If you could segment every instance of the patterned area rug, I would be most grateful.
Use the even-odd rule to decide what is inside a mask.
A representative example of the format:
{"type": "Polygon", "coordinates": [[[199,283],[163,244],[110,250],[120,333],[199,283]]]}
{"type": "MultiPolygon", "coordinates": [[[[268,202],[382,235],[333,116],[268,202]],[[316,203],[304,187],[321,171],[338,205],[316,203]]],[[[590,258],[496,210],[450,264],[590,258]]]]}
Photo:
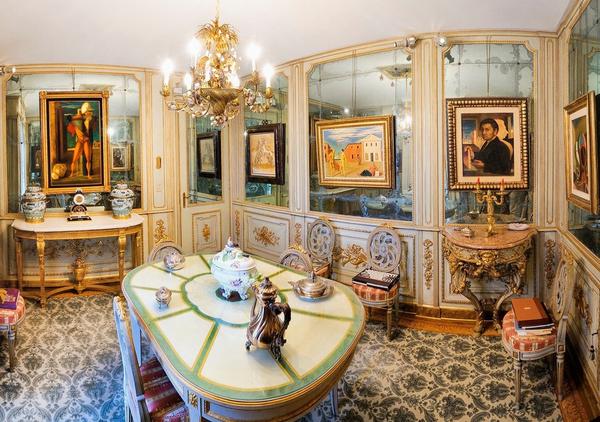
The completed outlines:
{"type": "MultiPolygon", "coordinates": [[[[523,409],[519,412],[513,411],[512,362],[503,349],[499,337],[476,338],[446,334],[439,334],[409,329],[398,329],[396,338],[388,343],[382,324],[368,324],[351,365],[340,385],[338,421],[557,421],[561,420],[546,362],[525,363],[523,374],[523,409]]],[[[18,366],[14,372],[8,372],[8,353],[5,338],[0,344],[0,422],[35,421],[122,421],[124,417],[121,362],[112,315],[112,295],[100,295],[48,301],[45,311],[28,302],[28,316],[20,328],[17,346],[18,366]]],[[[334,421],[330,404],[327,400],[304,417],[303,421],[334,421]]]]}

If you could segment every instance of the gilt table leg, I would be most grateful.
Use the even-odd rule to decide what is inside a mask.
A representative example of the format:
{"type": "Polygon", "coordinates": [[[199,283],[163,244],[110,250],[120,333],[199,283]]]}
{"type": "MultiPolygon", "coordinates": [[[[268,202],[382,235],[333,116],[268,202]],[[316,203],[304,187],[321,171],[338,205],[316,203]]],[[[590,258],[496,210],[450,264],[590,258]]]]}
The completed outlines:
{"type": "Polygon", "coordinates": [[[23,260],[22,243],[22,239],[15,235],[14,240],[15,240],[16,254],[17,276],[17,288],[22,292],[23,282],[23,260]]]}
{"type": "Polygon", "coordinates": [[[45,242],[43,234],[37,234],[36,238],[36,242],[38,257],[39,266],[40,288],[40,306],[43,308],[46,304],[45,278],[45,259],[44,255],[45,251],[45,242]]]}
{"type": "Polygon", "coordinates": [[[484,312],[483,307],[480,301],[473,293],[470,289],[470,282],[467,278],[467,274],[458,268],[453,275],[452,273],[452,289],[453,293],[459,293],[466,297],[474,306],[476,314],[476,322],[473,330],[476,337],[481,336],[485,329],[484,322],[484,312]]]}
{"type": "Polygon", "coordinates": [[[142,265],[143,261],[143,238],[142,229],[140,229],[135,235],[135,257],[136,261],[135,265],[137,266],[142,265]]]}
{"type": "Polygon", "coordinates": [[[119,281],[122,282],[124,275],[124,262],[125,254],[126,240],[126,236],[124,232],[120,232],[118,238],[118,265],[119,277],[119,281]]]}

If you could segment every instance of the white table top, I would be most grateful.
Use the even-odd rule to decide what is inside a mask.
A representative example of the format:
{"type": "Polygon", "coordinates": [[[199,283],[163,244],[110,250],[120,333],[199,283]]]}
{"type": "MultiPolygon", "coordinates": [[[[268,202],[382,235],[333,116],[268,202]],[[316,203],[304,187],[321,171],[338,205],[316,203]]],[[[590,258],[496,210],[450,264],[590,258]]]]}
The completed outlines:
{"type": "Polygon", "coordinates": [[[45,216],[44,221],[40,223],[27,223],[21,215],[11,223],[13,228],[18,230],[37,233],[44,232],[86,231],[95,230],[116,229],[132,227],[143,223],[143,219],[139,214],[132,213],[130,218],[126,219],[114,219],[111,214],[90,215],[91,220],[83,221],[67,221],[68,213],[63,216],[45,216]]]}

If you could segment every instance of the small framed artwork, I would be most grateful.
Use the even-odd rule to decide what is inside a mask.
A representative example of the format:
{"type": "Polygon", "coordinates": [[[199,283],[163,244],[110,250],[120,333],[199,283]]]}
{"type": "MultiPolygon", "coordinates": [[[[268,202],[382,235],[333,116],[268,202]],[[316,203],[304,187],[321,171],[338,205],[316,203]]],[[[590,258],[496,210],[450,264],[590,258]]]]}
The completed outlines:
{"type": "Polygon", "coordinates": [[[577,99],[565,107],[565,149],[567,181],[566,186],[567,200],[584,209],[594,214],[599,213],[598,188],[597,150],[596,145],[597,140],[596,125],[596,98],[593,90],[577,99]]]}
{"type": "Polygon", "coordinates": [[[220,131],[214,131],[200,134],[197,134],[196,139],[197,163],[198,172],[201,176],[220,179],[221,175],[221,166],[220,135],[220,131]]]}
{"type": "Polygon", "coordinates": [[[285,184],[285,124],[279,123],[252,127],[247,129],[246,142],[246,168],[247,180],[251,182],[266,183],[281,185],[285,184]]]}
{"type": "Polygon", "coordinates": [[[510,189],[525,189],[529,187],[527,107],[527,98],[453,98],[446,100],[448,132],[448,167],[449,189],[453,190],[476,189],[478,182],[483,189],[498,189],[504,182],[504,187],[510,189]]]}
{"type": "Polygon", "coordinates": [[[39,95],[40,101],[42,160],[42,169],[43,190],[48,194],[71,193],[77,188],[84,192],[110,191],[107,125],[109,91],[101,92],[89,91],[51,92],[41,91],[39,95]]]}
{"type": "Polygon", "coordinates": [[[379,188],[393,188],[395,179],[394,170],[395,155],[394,150],[394,133],[393,116],[375,116],[333,120],[319,120],[315,122],[317,159],[317,165],[320,184],[324,186],[349,186],[379,188]]]}
{"type": "Polygon", "coordinates": [[[130,145],[127,143],[110,143],[110,149],[111,163],[110,167],[112,171],[129,171],[131,167],[130,145]]]}

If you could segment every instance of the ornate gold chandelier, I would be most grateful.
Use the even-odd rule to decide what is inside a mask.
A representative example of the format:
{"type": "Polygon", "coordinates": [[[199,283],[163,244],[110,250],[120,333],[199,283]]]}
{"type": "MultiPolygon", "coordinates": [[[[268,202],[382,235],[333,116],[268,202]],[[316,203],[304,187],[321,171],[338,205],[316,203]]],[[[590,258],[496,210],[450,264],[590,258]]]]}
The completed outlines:
{"type": "Polygon", "coordinates": [[[238,36],[236,30],[230,24],[219,24],[219,1],[217,1],[217,14],[214,20],[200,27],[190,45],[191,60],[190,71],[184,78],[184,90],[172,93],[169,84],[169,79],[173,69],[173,62],[167,61],[163,66],[164,79],[161,94],[167,99],[167,106],[170,110],[184,111],[195,117],[210,116],[212,125],[222,126],[240,112],[240,97],[243,96],[244,102],[253,112],[266,112],[274,102],[270,81],[274,72],[272,66],[266,66],[263,70],[266,81],[266,88],[263,94],[259,89],[261,78],[256,68],[257,47],[252,49],[252,74],[242,89],[237,72],[239,58],[236,51],[238,36]],[[200,44],[206,49],[203,55],[198,55],[200,44]]]}

